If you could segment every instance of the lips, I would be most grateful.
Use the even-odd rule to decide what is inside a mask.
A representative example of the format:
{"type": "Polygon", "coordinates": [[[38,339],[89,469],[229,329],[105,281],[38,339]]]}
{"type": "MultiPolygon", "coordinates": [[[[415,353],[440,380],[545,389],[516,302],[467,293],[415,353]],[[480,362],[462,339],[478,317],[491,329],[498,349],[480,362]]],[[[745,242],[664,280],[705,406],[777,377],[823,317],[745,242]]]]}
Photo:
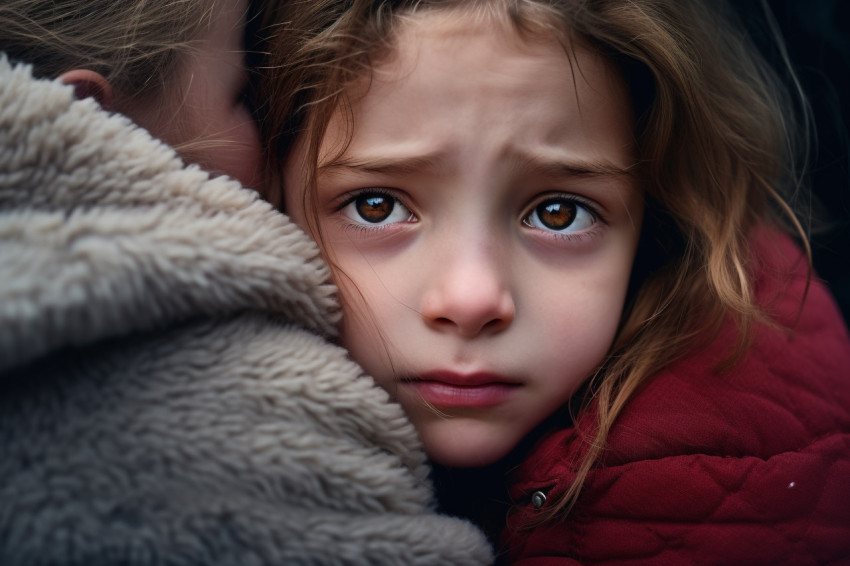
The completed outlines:
{"type": "Polygon", "coordinates": [[[463,374],[447,371],[437,371],[423,374],[417,378],[409,379],[402,382],[402,386],[412,389],[424,400],[435,406],[445,408],[459,408],[464,407],[477,408],[490,407],[502,404],[510,400],[519,389],[521,385],[500,375],[486,372],[463,374]]]}

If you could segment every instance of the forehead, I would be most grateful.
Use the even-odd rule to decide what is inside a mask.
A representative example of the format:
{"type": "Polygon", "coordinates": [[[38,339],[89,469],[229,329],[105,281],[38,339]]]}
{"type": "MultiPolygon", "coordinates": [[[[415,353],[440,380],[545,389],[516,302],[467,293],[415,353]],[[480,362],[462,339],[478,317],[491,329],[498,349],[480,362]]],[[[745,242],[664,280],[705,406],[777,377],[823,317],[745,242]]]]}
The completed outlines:
{"type": "Polygon", "coordinates": [[[391,27],[395,32],[393,40],[402,34],[414,35],[420,33],[433,37],[442,37],[446,38],[482,30],[500,34],[503,41],[516,45],[555,41],[567,41],[572,32],[567,15],[544,7],[535,1],[518,3],[513,0],[489,0],[477,2],[462,1],[438,2],[422,5],[408,12],[397,14],[395,25],[391,27]]]}
{"type": "Polygon", "coordinates": [[[455,10],[429,10],[401,17],[394,36],[393,49],[375,58],[371,74],[352,83],[347,89],[351,122],[338,110],[324,139],[320,164],[326,164],[344,153],[350,154],[366,144],[373,150],[402,151],[414,135],[449,148],[454,140],[439,138],[458,134],[466,123],[471,129],[485,122],[495,141],[508,132],[515,144],[550,145],[582,139],[590,146],[605,146],[603,138],[615,131],[618,136],[631,137],[631,108],[624,83],[615,66],[580,40],[558,36],[556,31],[520,34],[507,19],[455,10]],[[528,124],[528,131],[516,133],[516,123],[528,124]],[[461,129],[445,127],[447,121],[461,129]]]}
{"type": "MultiPolygon", "coordinates": [[[[503,13],[492,11],[472,12],[461,7],[441,9],[428,9],[400,16],[388,47],[376,53],[372,60],[372,75],[357,82],[362,92],[366,92],[365,86],[373,80],[396,79],[410,74],[415,70],[426,73],[432,71],[438,73],[455,63],[467,60],[475,60],[481,75],[494,72],[507,73],[511,71],[510,65],[517,56],[524,58],[528,55],[548,58],[550,63],[553,51],[564,64],[570,61],[562,45],[566,38],[562,38],[551,29],[543,30],[542,26],[533,33],[520,33],[503,13]],[[494,43],[499,47],[496,51],[492,50],[494,43]]],[[[465,77],[455,77],[461,83],[465,77]]],[[[356,86],[352,85],[351,91],[356,90],[356,86]]]]}

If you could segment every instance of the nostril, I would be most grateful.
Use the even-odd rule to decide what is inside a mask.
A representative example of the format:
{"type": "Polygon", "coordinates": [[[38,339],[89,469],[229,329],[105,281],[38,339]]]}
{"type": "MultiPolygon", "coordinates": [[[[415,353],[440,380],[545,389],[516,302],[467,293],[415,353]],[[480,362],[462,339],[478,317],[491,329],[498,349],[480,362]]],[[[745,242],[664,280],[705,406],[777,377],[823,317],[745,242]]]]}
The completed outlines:
{"type": "Polygon", "coordinates": [[[508,320],[500,318],[496,318],[487,322],[482,328],[482,330],[496,330],[506,325],[507,321],[508,320]]]}
{"type": "Polygon", "coordinates": [[[429,323],[432,328],[443,330],[455,329],[461,335],[469,337],[476,336],[483,332],[485,333],[498,332],[506,328],[510,325],[510,319],[506,318],[494,318],[482,323],[475,323],[475,321],[456,321],[449,317],[437,317],[430,319],[429,323]]]}

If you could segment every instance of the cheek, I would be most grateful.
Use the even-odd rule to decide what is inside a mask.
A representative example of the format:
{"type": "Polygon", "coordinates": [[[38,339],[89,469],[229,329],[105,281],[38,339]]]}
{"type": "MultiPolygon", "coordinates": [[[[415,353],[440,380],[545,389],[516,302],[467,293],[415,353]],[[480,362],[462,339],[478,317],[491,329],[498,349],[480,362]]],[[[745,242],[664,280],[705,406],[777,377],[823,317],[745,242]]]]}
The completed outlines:
{"type": "Polygon", "coordinates": [[[371,295],[369,286],[353,270],[347,269],[342,274],[339,269],[335,274],[335,279],[340,291],[340,298],[343,308],[343,321],[342,336],[343,344],[351,353],[355,360],[371,373],[384,373],[377,370],[383,366],[386,355],[385,333],[393,331],[385,327],[390,309],[385,302],[371,295]]]}
{"type": "Polygon", "coordinates": [[[563,273],[558,277],[538,278],[528,293],[528,303],[533,304],[533,311],[528,315],[539,324],[537,332],[528,332],[523,339],[523,349],[537,348],[546,360],[550,370],[557,373],[568,367],[578,381],[582,381],[590,375],[604,359],[613,341],[620,323],[625,299],[629,272],[627,259],[620,257],[617,261],[580,273],[563,273]],[[545,347],[541,348],[538,340],[545,342],[545,347]]]}
{"type": "Polygon", "coordinates": [[[343,313],[342,344],[349,352],[353,360],[357,362],[376,382],[380,386],[392,393],[395,382],[391,361],[390,344],[387,334],[392,334],[391,330],[386,330],[380,317],[381,305],[372,305],[374,310],[353,307],[350,300],[343,299],[343,313]]]}
{"type": "Polygon", "coordinates": [[[343,311],[342,341],[353,357],[379,384],[388,389],[392,389],[394,382],[394,369],[400,362],[403,366],[408,356],[415,353],[407,351],[417,336],[421,338],[418,318],[404,300],[408,287],[394,285],[390,272],[381,263],[365,261],[362,254],[355,253],[354,257],[337,248],[335,260],[338,266],[334,278],[339,288],[343,311]]]}
{"type": "Polygon", "coordinates": [[[233,109],[220,124],[218,137],[222,143],[215,143],[207,158],[211,171],[221,172],[237,179],[246,186],[262,191],[262,181],[261,154],[258,127],[245,109],[233,109]]]}
{"type": "Polygon", "coordinates": [[[537,317],[548,331],[558,330],[563,331],[568,330],[579,335],[583,332],[592,331],[587,339],[605,329],[616,327],[620,319],[626,291],[625,277],[584,277],[580,276],[562,277],[558,284],[536,289],[536,293],[541,299],[537,307],[539,313],[537,317]]]}
{"type": "MultiPolygon", "coordinates": [[[[622,301],[619,296],[597,293],[593,290],[584,290],[566,285],[558,290],[569,298],[538,305],[539,316],[534,317],[538,331],[527,335],[528,342],[527,347],[535,347],[536,340],[542,340],[546,345],[541,352],[551,352],[550,365],[559,365],[563,368],[574,367],[581,373],[593,368],[601,361],[609,348],[619,324],[622,307],[622,301]]],[[[535,349],[541,350],[539,343],[535,349]]]]}

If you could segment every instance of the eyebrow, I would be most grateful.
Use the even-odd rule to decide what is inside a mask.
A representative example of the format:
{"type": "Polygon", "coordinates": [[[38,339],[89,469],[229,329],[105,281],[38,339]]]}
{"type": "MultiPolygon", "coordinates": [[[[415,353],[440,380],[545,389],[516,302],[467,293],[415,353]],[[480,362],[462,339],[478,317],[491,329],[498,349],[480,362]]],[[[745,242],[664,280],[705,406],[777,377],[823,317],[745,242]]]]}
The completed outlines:
{"type": "Polygon", "coordinates": [[[622,167],[608,160],[576,160],[555,158],[551,159],[540,156],[512,152],[507,158],[509,167],[517,174],[521,175],[528,174],[535,174],[555,179],[566,178],[631,177],[635,175],[633,166],[622,167]]]}
{"type": "MultiPolygon", "coordinates": [[[[563,159],[559,158],[551,159],[536,155],[510,151],[506,159],[508,165],[516,175],[538,175],[553,179],[572,178],[634,177],[635,173],[632,166],[623,167],[606,160],[563,159]]],[[[357,158],[339,158],[318,167],[318,175],[330,175],[342,171],[355,171],[364,173],[394,176],[439,170],[445,162],[446,153],[436,152],[431,154],[393,157],[357,158]]]]}
{"type": "Polygon", "coordinates": [[[340,158],[318,167],[319,175],[332,174],[338,171],[349,171],[353,170],[365,173],[389,175],[406,175],[426,171],[438,170],[445,154],[439,153],[395,157],[357,158],[340,158]]]}

